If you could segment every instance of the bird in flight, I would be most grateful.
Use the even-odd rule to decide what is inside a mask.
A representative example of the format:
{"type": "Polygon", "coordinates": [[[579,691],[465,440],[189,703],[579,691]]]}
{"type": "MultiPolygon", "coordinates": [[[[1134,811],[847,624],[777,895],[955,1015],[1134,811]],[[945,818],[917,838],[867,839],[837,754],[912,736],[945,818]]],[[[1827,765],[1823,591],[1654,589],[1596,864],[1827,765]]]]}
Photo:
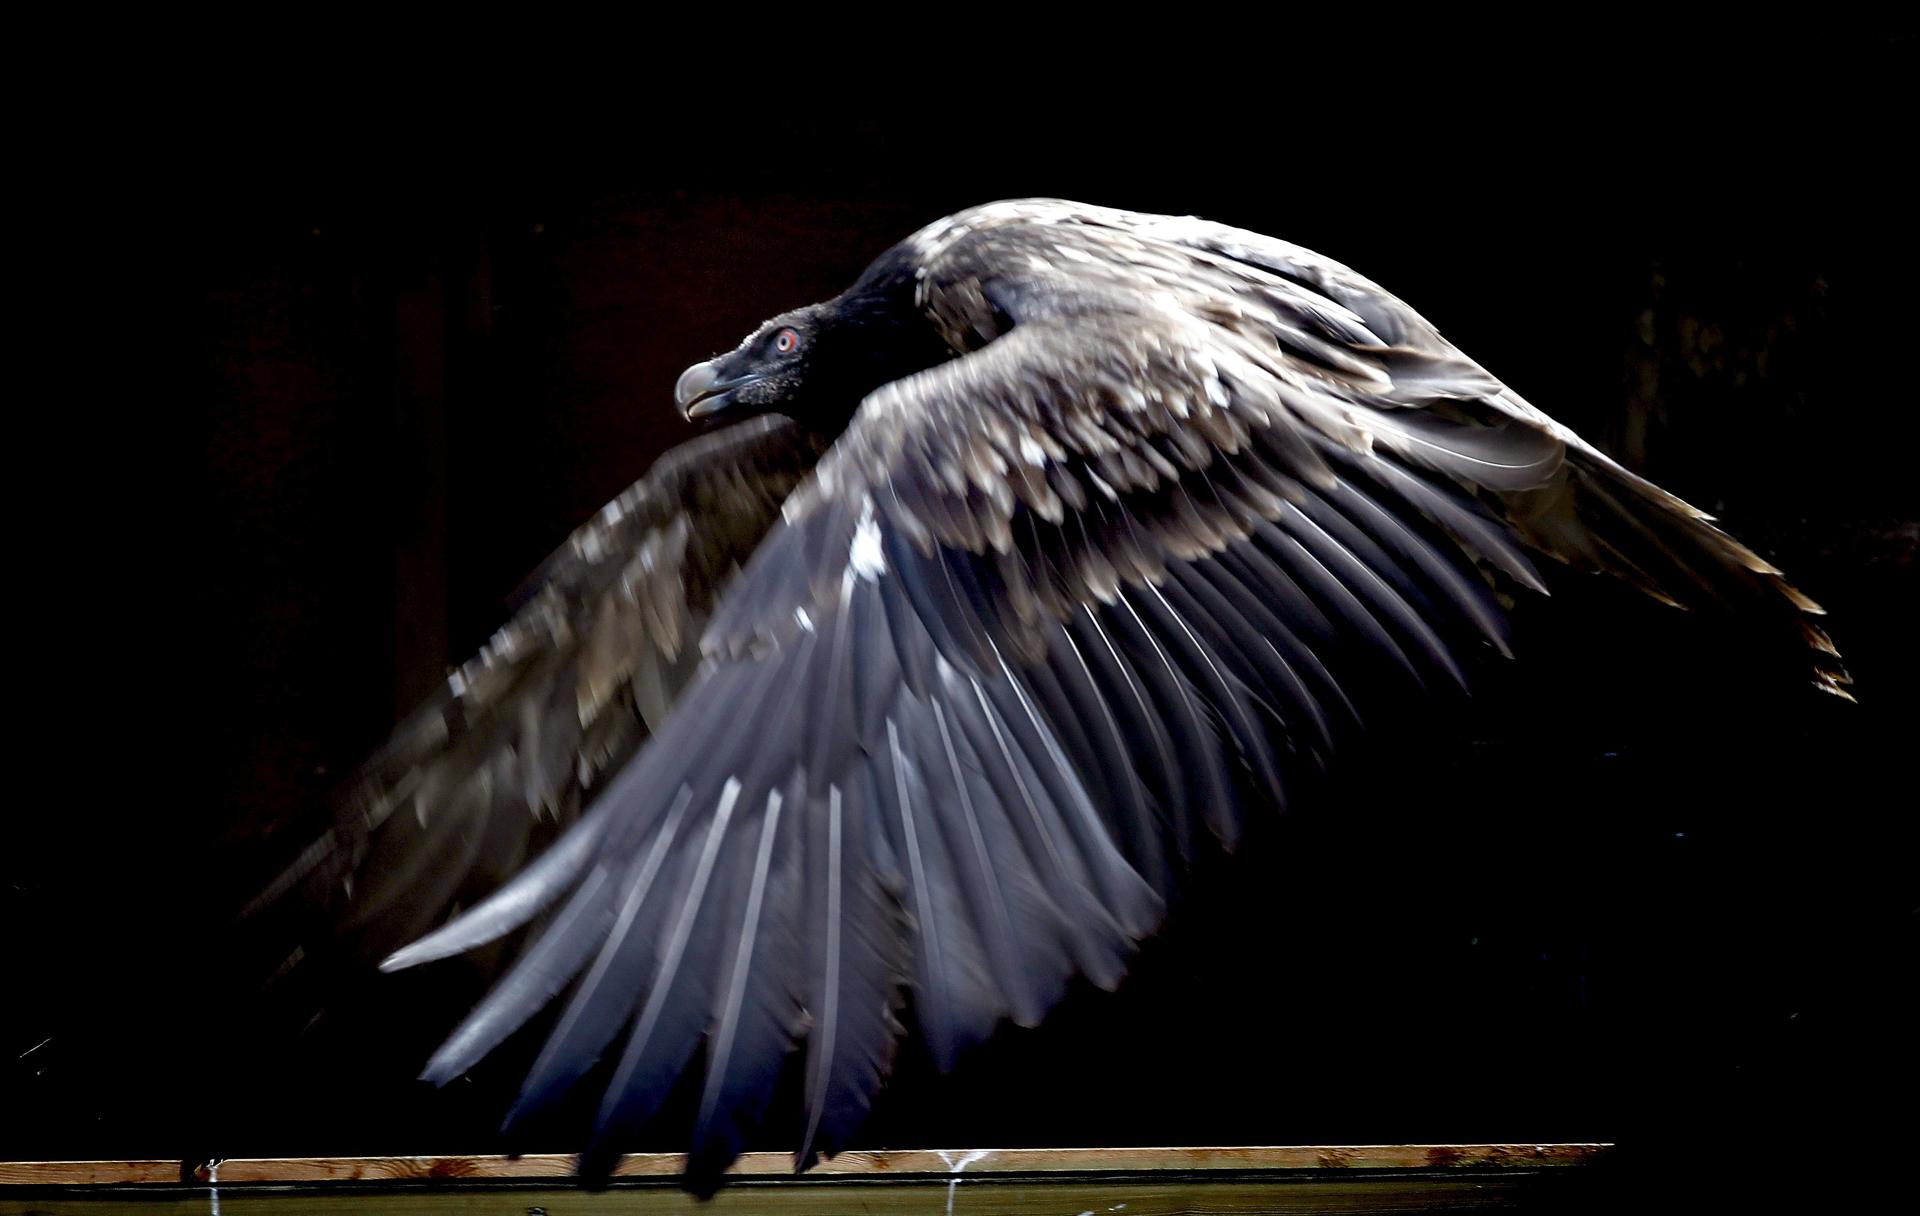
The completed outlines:
{"type": "Polygon", "coordinates": [[[687,369],[675,390],[682,411],[713,428],[668,454],[551,557],[519,610],[370,763],[350,808],[256,904],[317,892],[358,947],[400,970],[505,941],[514,948],[494,987],[426,1064],[428,1080],[455,1079],[544,1012],[547,1037],[507,1118],[515,1123],[592,1077],[601,1090],[589,1160],[616,1154],[683,1083],[693,1091],[689,1171],[717,1176],[766,1117],[782,1070],[793,1069],[802,1106],[796,1168],[849,1144],[910,1026],[943,1069],[1005,1021],[1037,1024],[1077,977],[1113,989],[1205,850],[1231,847],[1251,818],[1283,809],[1382,707],[1459,686],[1476,651],[1508,652],[1507,604],[1541,585],[1541,558],[1608,574],[1683,608],[1729,612],[1801,650],[1814,685],[1844,697],[1846,677],[1808,599],[1699,511],[1613,462],[1458,351],[1406,304],[1344,266],[1279,239],[1199,220],[1032,199],[986,205],[940,220],[883,253],[841,296],[769,319],[733,350],[687,369]]]}

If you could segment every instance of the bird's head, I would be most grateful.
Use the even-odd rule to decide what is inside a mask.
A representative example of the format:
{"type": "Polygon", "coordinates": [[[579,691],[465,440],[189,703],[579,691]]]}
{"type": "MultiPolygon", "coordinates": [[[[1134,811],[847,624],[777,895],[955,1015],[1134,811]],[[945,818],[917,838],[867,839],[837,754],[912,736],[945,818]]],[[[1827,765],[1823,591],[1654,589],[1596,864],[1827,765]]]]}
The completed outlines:
{"type": "Polygon", "coordinates": [[[827,305],[815,305],[782,314],[763,323],[734,350],[688,367],[677,379],[675,398],[689,421],[720,417],[737,419],[763,413],[804,409],[811,388],[817,391],[819,367],[832,364],[831,324],[821,324],[827,305]]]}
{"type": "Polygon", "coordinates": [[[883,384],[942,362],[953,355],[923,314],[911,304],[911,281],[895,273],[880,273],[878,263],[853,288],[835,299],[780,314],[757,327],[736,349],[685,369],[676,385],[675,398],[688,420],[736,421],[762,413],[780,413],[820,432],[834,434],[844,427],[864,397],[883,384]]]}

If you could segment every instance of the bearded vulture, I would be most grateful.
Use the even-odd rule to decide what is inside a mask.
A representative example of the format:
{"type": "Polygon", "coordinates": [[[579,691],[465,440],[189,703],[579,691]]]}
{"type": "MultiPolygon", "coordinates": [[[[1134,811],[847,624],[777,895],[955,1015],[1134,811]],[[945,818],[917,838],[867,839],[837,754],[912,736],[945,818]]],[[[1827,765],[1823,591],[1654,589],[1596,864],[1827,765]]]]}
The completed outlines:
{"type": "Polygon", "coordinates": [[[425,1066],[434,1083],[460,1076],[550,1005],[558,1007],[508,1124],[595,1075],[605,1080],[588,1161],[616,1156],[683,1078],[694,1093],[689,1170],[711,1178],[736,1157],[790,1067],[803,1104],[796,1168],[849,1144],[910,1025],[943,1069],[1002,1023],[1037,1024],[1078,976],[1110,990],[1163,919],[1200,851],[1233,846],[1248,818],[1281,810],[1381,702],[1457,685],[1474,650],[1508,651],[1505,604],[1540,583],[1540,557],[1620,577],[1661,600],[1775,630],[1822,690],[1845,696],[1846,677],[1808,599],[1702,513],[1605,457],[1457,350],[1406,304],[1340,264],[1283,241],[1210,222],[1036,199],[987,205],[938,221],[885,252],[839,297],[773,317],[731,351],[687,369],[675,391],[686,418],[723,425],[683,444],[572,536],[536,577],[532,598],[368,766],[348,813],[255,903],[317,892],[392,971],[506,940],[516,948],[493,988],[425,1066]]]}

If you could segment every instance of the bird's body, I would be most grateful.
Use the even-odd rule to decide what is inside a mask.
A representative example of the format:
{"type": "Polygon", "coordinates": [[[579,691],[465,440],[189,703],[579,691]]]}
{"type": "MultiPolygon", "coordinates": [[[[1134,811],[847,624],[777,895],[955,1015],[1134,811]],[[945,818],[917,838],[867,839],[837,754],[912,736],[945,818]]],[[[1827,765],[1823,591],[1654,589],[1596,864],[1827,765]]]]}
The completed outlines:
{"type": "Polygon", "coordinates": [[[942,220],[891,249],[842,297],[772,319],[732,352],[687,370],[676,391],[688,415],[734,423],[678,448],[561,548],[518,615],[369,768],[364,798],[264,900],[355,879],[348,927],[363,949],[399,949],[389,968],[439,959],[532,926],[512,967],[427,1067],[435,1081],[458,1076],[551,1003],[563,1004],[514,1115],[563,1093],[611,1054],[597,1142],[615,1152],[689,1068],[699,1070],[692,1161],[709,1172],[732,1160],[795,1049],[806,1113],[799,1163],[848,1142],[910,1024],[944,1067],[1003,1020],[1037,1023],[1078,975],[1111,989],[1178,894],[1190,861],[1306,785],[1377,706],[1463,685],[1470,652],[1507,649],[1505,596],[1539,584],[1534,555],[1611,573],[1683,607],[1731,611],[1807,651],[1816,684],[1838,693],[1844,678],[1805,598],[1703,515],[1595,451],[1456,350],[1406,305],[1348,269],[1293,245],[1221,225],[1040,200],[989,205],[942,220]],[[537,859],[528,855],[541,819],[564,829],[537,859]]]}

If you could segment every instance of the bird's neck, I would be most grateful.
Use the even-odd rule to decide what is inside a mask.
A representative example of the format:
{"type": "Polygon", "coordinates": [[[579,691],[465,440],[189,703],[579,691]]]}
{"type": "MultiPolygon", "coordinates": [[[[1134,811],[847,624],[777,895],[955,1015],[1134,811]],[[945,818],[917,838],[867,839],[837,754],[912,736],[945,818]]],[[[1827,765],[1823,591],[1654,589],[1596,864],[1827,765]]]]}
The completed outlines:
{"type": "Polygon", "coordinates": [[[957,354],[941,337],[929,317],[915,304],[912,267],[875,264],[857,283],[833,303],[836,355],[808,417],[796,420],[823,434],[834,437],[844,430],[865,397],[880,386],[945,362],[957,354]]]}

